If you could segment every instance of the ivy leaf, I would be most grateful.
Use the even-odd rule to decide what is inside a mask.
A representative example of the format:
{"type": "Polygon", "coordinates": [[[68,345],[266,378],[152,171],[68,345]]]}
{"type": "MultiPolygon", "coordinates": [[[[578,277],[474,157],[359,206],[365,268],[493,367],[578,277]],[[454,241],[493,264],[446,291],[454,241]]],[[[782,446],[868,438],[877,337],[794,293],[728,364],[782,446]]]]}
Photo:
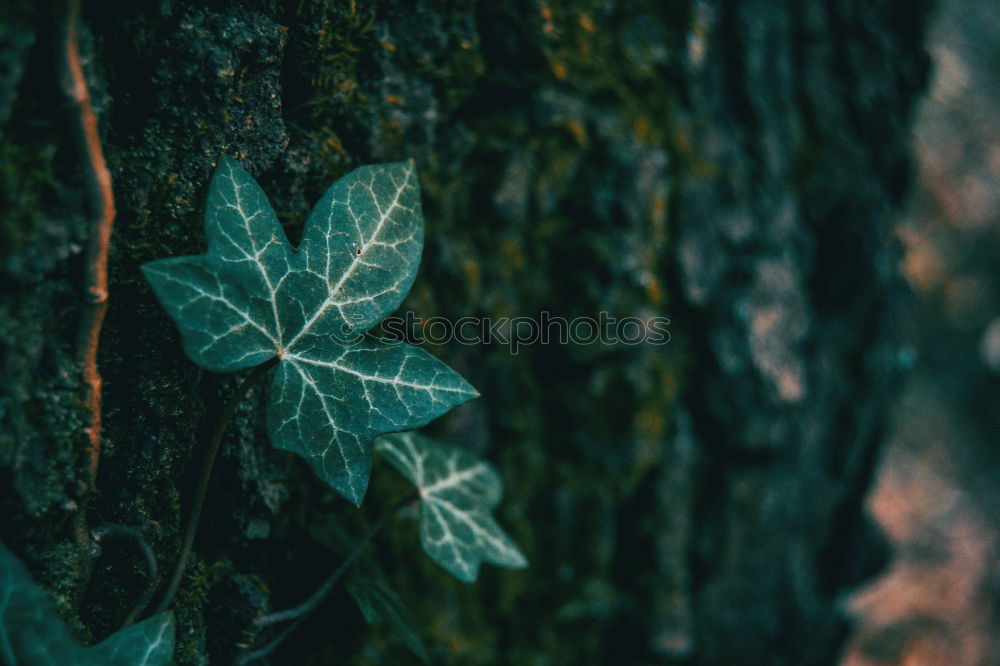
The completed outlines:
{"type": "Polygon", "coordinates": [[[174,621],[171,612],[162,613],[115,633],[101,643],[90,647],[83,646],[73,638],[59,614],[54,601],[47,592],[34,582],[24,564],[0,542],[0,653],[3,663],[20,666],[63,666],[70,664],[77,666],[160,666],[171,662],[174,646],[174,621]]]}
{"type": "Polygon", "coordinates": [[[172,612],[168,611],[128,627],[115,633],[102,642],[90,649],[86,661],[72,662],[88,666],[155,666],[159,664],[171,664],[174,647],[174,622],[172,612]]]}
{"type": "Polygon", "coordinates": [[[424,663],[430,663],[424,644],[414,626],[414,622],[410,614],[394,591],[383,581],[364,574],[354,572],[346,581],[346,589],[356,601],[366,621],[370,624],[374,624],[385,621],[396,636],[424,663]]]}
{"type": "Polygon", "coordinates": [[[419,426],[479,394],[454,371],[420,349],[408,345],[378,343],[360,336],[399,306],[414,280],[422,247],[423,221],[413,161],[360,167],[339,180],[323,196],[308,218],[299,249],[291,246],[261,188],[236,161],[223,156],[210,185],[205,222],[209,250],[203,255],[162,259],[142,266],[154,291],[179,328],[187,355],[200,367],[223,373],[253,367],[275,357],[280,360],[273,380],[268,419],[271,441],[277,448],[294,452],[306,459],[318,475],[349,500],[359,505],[368,486],[374,437],[419,426]]]}
{"type": "Polygon", "coordinates": [[[512,568],[527,567],[527,560],[510,538],[505,534],[490,513],[501,499],[501,481],[495,470],[486,462],[460,448],[442,445],[417,433],[407,432],[379,437],[375,447],[394,467],[415,484],[421,497],[419,517],[421,544],[429,556],[454,576],[465,582],[472,582],[476,579],[481,561],[512,568]]]}

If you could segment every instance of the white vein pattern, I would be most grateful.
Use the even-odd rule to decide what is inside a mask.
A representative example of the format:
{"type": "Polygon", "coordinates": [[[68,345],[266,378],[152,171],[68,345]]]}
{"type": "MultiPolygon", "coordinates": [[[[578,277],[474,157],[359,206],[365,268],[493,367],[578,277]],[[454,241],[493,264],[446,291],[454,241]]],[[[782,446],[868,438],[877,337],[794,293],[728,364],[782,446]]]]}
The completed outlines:
{"type": "Polygon", "coordinates": [[[126,666],[153,666],[172,663],[175,635],[173,613],[167,612],[152,617],[118,632],[99,644],[90,649],[89,658],[86,662],[87,666],[111,665],[126,666]]]}
{"type": "Polygon", "coordinates": [[[142,267],[161,301],[180,328],[186,352],[198,365],[213,371],[232,371],[255,366],[277,355],[281,360],[273,381],[268,424],[274,446],[301,454],[321,477],[347,498],[359,505],[368,485],[374,436],[417,427],[478,394],[458,374],[423,351],[407,345],[380,345],[357,337],[400,306],[415,277],[422,248],[423,224],[417,180],[412,162],[360,167],[328,189],[308,218],[299,249],[290,245],[262,190],[238,163],[224,156],[211,182],[205,222],[209,250],[203,255],[163,259],[142,267]]]}
{"type": "Polygon", "coordinates": [[[86,647],[77,642],[71,635],[60,617],[54,601],[49,594],[32,580],[24,564],[0,542],[0,662],[22,666],[159,666],[172,662],[174,647],[174,621],[171,613],[162,613],[117,632],[96,646],[86,647]]]}
{"type": "Polygon", "coordinates": [[[411,162],[391,165],[361,167],[333,185],[315,207],[306,225],[302,245],[306,258],[305,270],[319,278],[326,286],[325,296],[308,315],[300,328],[288,339],[287,348],[291,350],[308,342],[310,337],[338,332],[345,323],[358,331],[367,330],[396,309],[409,290],[415,276],[423,241],[422,215],[414,167],[411,162]]]}
{"type": "Polygon", "coordinates": [[[528,566],[526,558],[490,514],[501,498],[501,482],[496,472],[488,463],[457,447],[443,445],[412,431],[382,436],[376,442],[376,450],[416,486],[421,496],[420,521],[420,535],[422,546],[431,558],[459,579],[468,582],[476,580],[481,561],[512,568],[528,566]]]}

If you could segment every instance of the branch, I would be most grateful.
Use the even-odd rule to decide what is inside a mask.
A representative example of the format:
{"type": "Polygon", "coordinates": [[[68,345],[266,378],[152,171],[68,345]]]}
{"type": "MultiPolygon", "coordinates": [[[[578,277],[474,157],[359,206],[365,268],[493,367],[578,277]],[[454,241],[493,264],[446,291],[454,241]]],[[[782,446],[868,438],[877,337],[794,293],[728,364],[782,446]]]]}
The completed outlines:
{"type": "Polygon", "coordinates": [[[108,301],[107,277],[108,253],[115,212],[111,178],[101,146],[97,125],[79,53],[78,24],[80,16],[80,0],[68,0],[63,28],[62,56],[60,60],[62,87],[73,108],[75,119],[74,133],[84,174],[87,197],[91,215],[85,259],[83,292],[84,296],[83,312],[77,335],[77,357],[85,387],[85,403],[89,411],[89,422],[85,430],[88,440],[86,478],[82,493],[83,497],[76,518],[76,536],[87,563],[94,559],[86,519],[87,505],[95,490],[101,448],[102,402],[102,383],[97,363],[99,339],[108,301]]]}

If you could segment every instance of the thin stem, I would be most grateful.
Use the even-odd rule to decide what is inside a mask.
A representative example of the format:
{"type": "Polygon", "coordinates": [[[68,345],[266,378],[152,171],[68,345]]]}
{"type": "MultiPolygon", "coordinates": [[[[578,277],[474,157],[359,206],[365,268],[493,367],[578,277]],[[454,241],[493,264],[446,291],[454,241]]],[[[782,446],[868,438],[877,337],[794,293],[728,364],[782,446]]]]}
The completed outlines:
{"type": "Polygon", "coordinates": [[[125,628],[131,625],[143,612],[151,600],[159,580],[158,568],[154,553],[144,535],[141,527],[129,526],[114,524],[104,524],[94,529],[92,536],[95,543],[99,543],[106,538],[127,538],[133,540],[137,545],[145,563],[147,576],[147,587],[143,594],[136,602],[124,620],[121,628],[125,628]]]}
{"type": "Polygon", "coordinates": [[[254,625],[258,629],[289,620],[293,620],[308,614],[328,595],[339,579],[354,563],[362,553],[365,547],[374,538],[394,512],[389,512],[382,516],[355,546],[349,554],[311,596],[301,603],[293,607],[261,616],[255,620],[254,625]]]}
{"type": "Polygon", "coordinates": [[[225,405],[209,441],[203,465],[196,489],[192,505],[192,510],[185,532],[180,553],[168,587],[156,613],[164,612],[171,605],[182,580],[191,551],[206,496],[212,469],[219,450],[224,432],[239,404],[250,390],[280,359],[276,357],[256,367],[250,375],[244,379],[225,405]]]}
{"type": "Polygon", "coordinates": [[[251,662],[269,655],[296,629],[333,589],[338,581],[358,559],[366,547],[385,525],[400,509],[416,500],[418,496],[415,493],[398,502],[375,523],[334,571],[309,598],[294,607],[259,617],[254,623],[256,630],[289,620],[295,620],[267,645],[238,657],[235,663],[239,665],[251,662]]]}
{"type": "Polygon", "coordinates": [[[79,52],[78,24],[80,19],[81,0],[67,0],[59,62],[62,87],[73,107],[75,137],[84,174],[88,202],[91,214],[85,259],[83,284],[84,304],[77,334],[77,356],[85,388],[85,402],[89,411],[89,421],[85,429],[88,440],[86,476],[81,489],[81,497],[74,527],[78,544],[83,554],[84,570],[80,583],[83,588],[89,579],[94,557],[86,516],[87,506],[95,490],[101,449],[102,405],[102,382],[97,363],[100,334],[108,304],[108,254],[115,215],[111,176],[102,150],[96,116],[93,109],[79,52]]]}

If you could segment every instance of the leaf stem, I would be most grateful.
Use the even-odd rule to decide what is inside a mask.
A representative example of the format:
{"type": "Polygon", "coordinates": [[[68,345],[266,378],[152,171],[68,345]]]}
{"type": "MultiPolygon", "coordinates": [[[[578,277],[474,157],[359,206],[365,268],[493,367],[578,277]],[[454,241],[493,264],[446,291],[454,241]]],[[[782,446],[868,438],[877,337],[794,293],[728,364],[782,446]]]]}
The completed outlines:
{"type": "Polygon", "coordinates": [[[161,613],[169,608],[180,585],[189,559],[205,499],[213,466],[221,445],[222,437],[239,404],[250,390],[264,375],[268,370],[278,363],[280,358],[276,357],[256,367],[250,375],[245,378],[224,406],[222,412],[209,441],[194,498],[180,553],[168,587],[156,612],[161,613]]]}
{"type": "Polygon", "coordinates": [[[308,616],[324,599],[332,590],[340,579],[358,559],[366,547],[385,525],[400,509],[416,500],[418,495],[413,493],[400,500],[375,523],[334,571],[309,598],[296,606],[259,617],[254,621],[254,628],[260,629],[289,620],[295,620],[274,639],[266,645],[256,650],[242,655],[236,659],[235,664],[245,664],[267,656],[275,650],[308,616]]]}

